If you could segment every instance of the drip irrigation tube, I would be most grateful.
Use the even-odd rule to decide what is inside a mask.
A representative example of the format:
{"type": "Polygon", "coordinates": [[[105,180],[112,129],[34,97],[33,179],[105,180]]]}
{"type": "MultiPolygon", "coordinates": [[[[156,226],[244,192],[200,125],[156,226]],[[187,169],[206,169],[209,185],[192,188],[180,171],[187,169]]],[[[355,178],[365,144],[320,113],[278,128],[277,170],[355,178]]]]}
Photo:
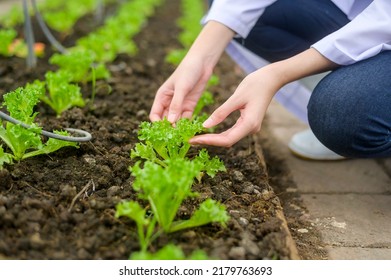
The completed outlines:
{"type": "Polygon", "coordinates": [[[34,42],[35,44],[34,34],[32,28],[31,18],[30,18],[27,0],[23,0],[23,4],[24,24],[24,30],[26,38],[25,39],[28,47],[27,66],[27,67],[31,68],[35,68],[37,63],[37,58],[34,51],[34,42]]]}
{"type": "MultiPolygon", "coordinates": [[[[45,136],[59,140],[65,141],[76,142],[87,142],[91,140],[92,139],[92,135],[90,133],[80,129],[69,128],[65,128],[66,131],[77,134],[82,136],[70,136],[60,135],[50,132],[43,130],[41,130],[41,134],[45,136]]],[[[13,118],[6,114],[0,111],[0,118],[4,119],[5,120],[14,124],[20,125],[25,128],[30,128],[32,127],[18,120],[13,118]]]]}
{"type": "Polygon", "coordinates": [[[50,31],[45,22],[39,10],[35,0],[31,0],[31,1],[36,18],[40,27],[44,34],[51,44],[54,47],[60,52],[64,54],[65,53],[67,53],[67,51],[65,47],[58,42],[50,31]]]}

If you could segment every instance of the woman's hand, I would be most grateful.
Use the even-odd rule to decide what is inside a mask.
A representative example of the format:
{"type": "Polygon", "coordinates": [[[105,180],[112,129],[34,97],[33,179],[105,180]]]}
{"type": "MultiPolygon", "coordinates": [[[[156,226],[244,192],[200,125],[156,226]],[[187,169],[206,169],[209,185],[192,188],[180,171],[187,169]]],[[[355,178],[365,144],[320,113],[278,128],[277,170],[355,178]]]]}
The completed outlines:
{"type": "Polygon", "coordinates": [[[167,117],[170,122],[174,123],[181,117],[191,118],[195,107],[212,73],[215,66],[229,41],[233,38],[234,34],[232,30],[220,23],[213,21],[209,21],[202,30],[185,57],[178,67],[174,72],[158,90],[153,103],[149,117],[151,121],[156,121],[167,117]]]}
{"type": "Polygon", "coordinates": [[[199,145],[207,145],[229,147],[248,135],[259,131],[267,109],[275,92],[280,88],[280,82],[271,75],[265,67],[249,75],[243,80],[230,98],[225,103],[215,110],[212,114],[204,123],[204,127],[209,128],[214,126],[220,123],[228,117],[234,111],[240,111],[240,116],[233,127],[219,134],[205,134],[196,136],[190,140],[190,144],[199,145]]]}
{"type": "Polygon", "coordinates": [[[167,117],[169,121],[173,123],[181,117],[191,118],[195,107],[204,89],[207,82],[211,76],[212,70],[210,66],[198,57],[194,57],[186,56],[185,58],[174,72],[157,91],[153,105],[151,109],[150,118],[151,121],[156,121],[167,117]]]}
{"type": "Polygon", "coordinates": [[[217,125],[227,118],[233,111],[240,111],[240,116],[234,126],[223,132],[218,134],[205,134],[193,137],[189,142],[194,145],[207,145],[229,147],[248,135],[259,131],[267,109],[274,95],[280,88],[288,83],[310,75],[330,70],[339,66],[323,56],[317,51],[311,48],[291,58],[268,65],[250,74],[243,80],[230,98],[225,103],[215,110],[209,118],[204,123],[204,127],[209,128],[217,125]]]}

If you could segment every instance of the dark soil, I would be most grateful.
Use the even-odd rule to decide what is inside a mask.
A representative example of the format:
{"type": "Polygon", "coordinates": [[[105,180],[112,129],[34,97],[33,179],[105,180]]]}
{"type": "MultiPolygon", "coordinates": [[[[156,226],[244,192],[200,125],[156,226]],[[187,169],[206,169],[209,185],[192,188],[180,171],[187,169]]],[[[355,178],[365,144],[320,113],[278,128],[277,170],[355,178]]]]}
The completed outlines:
{"type": "MultiPolygon", "coordinates": [[[[139,250],[135,226],[131,220],[114,218],[115,204],[124,199],[136,199],[128,167],[135,163],[128,155],[137,142],[137,130],[140,122],[148,120],[148,113],[157,88],[173,72],[173,67],[164,62],[164,57],[169,50],[179,46],[176,39],[178,32],[175,21],[179,13],[179,2],[169,0],[159,9],[135,40],[140,50],[136,57],[120,55],[111,67],[113,76],[107,81],[99,81],[97,95],[92,106],[71,109],[58,118],[43,104],[38,106],[38,121],[48,130],[69,127],[80,128],[92,133],[93,138],[91,142],[80,144],[80,149],[66,148],[49,155],[36,157],[5,167],[0,173],[0,259],[127,259],[130,253],[139,250]]],[[[199,248],[205,250],[210,257],[221,259],[292,259],[298,256],[284,217],[280,201],[271,186],[259,139],[248,137],[231,148],[208,148],[210,154],[220,156],[227,168],[227,172],[217,174],[213,179],[206,177],[193,187],[201,196],[187,202],[181,207],[178,218],[187,218],[201,200],[210,197],[225,204],[231,218],[226,228],[213,224],[169,235],[164,235],[153,243],[152,252],[169,242],[180,245],[187,254],[199,248]]],[[[39,68],[26,71],[24,60],[17,58],[0,58],[0,95],[36,79],[42,79],[45,72],[53,68],[43,58],[39,62],[39,68]]],[[[233,63],[225,57],[215,70],[221,80],[220,85],[214,88],[216,103],[220,104],[239,82],[241,75],[235,72],[233,63]]],[[[76,26],[76,30],[84,30],[92,25],[88,16],[76,26]]],[[[86,99],[90,97],[91,85],[82,85],[86,99]]],[[[229,119],[220,129],[232,125],[235,119],[229,119]]],[[[76,31],[77,36],[83,35],[76,31]]]]}

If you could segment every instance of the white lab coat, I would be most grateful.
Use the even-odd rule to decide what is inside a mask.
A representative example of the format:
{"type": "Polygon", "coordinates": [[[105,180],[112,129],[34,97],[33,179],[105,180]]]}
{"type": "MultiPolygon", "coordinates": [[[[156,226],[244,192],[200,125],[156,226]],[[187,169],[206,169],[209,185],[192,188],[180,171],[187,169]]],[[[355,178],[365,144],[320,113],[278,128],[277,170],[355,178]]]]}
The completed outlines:
{"type": "MultiPolygon", "coordinates": [[[[373,56],[385,50],[391,50],[391,0],[330,0],[337,6],[347,15],[351,22],[340,29],[329,35],[312,45],[312,46],[329,59],[340,65],[348,65],[373,56]]],[[[266,8],[278,0],[214,0],[212,7],[202,21],[204,23],[210,20],[214,20],[220,22],[236,32],[238,36],[246,38],[258,19],[266,8]]],[[[288,84],[284,87],[276,94],[275,98],[290,111],[303,121],[307,123],[307,110],[306,108],[312,89],[305,86],[299,81],[288,84]]],[[[238,64],[248,73],[252,72],[269,63],[260,57],[249,51],[239,44],[233,41],[228,46],[226,50],[233,60],[238,64]]]]}

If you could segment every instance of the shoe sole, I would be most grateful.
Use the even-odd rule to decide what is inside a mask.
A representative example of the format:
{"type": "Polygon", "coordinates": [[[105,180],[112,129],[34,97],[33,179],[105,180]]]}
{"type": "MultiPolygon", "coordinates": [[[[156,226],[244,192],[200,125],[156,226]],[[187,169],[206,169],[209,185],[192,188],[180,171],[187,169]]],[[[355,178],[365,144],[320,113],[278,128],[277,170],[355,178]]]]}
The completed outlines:
{"type": "Polygon", "coordinates": [[[326,157],[310,155],[307,155],[303,153],[297,152],[297,148],[296,147],[292,147],[289,145],[288,147],[291,153],[297,157],[305,160],[316,161],[340,161],[348,159],[348,158],[340,156],[330,157],[326,158],[326,157]]]}

